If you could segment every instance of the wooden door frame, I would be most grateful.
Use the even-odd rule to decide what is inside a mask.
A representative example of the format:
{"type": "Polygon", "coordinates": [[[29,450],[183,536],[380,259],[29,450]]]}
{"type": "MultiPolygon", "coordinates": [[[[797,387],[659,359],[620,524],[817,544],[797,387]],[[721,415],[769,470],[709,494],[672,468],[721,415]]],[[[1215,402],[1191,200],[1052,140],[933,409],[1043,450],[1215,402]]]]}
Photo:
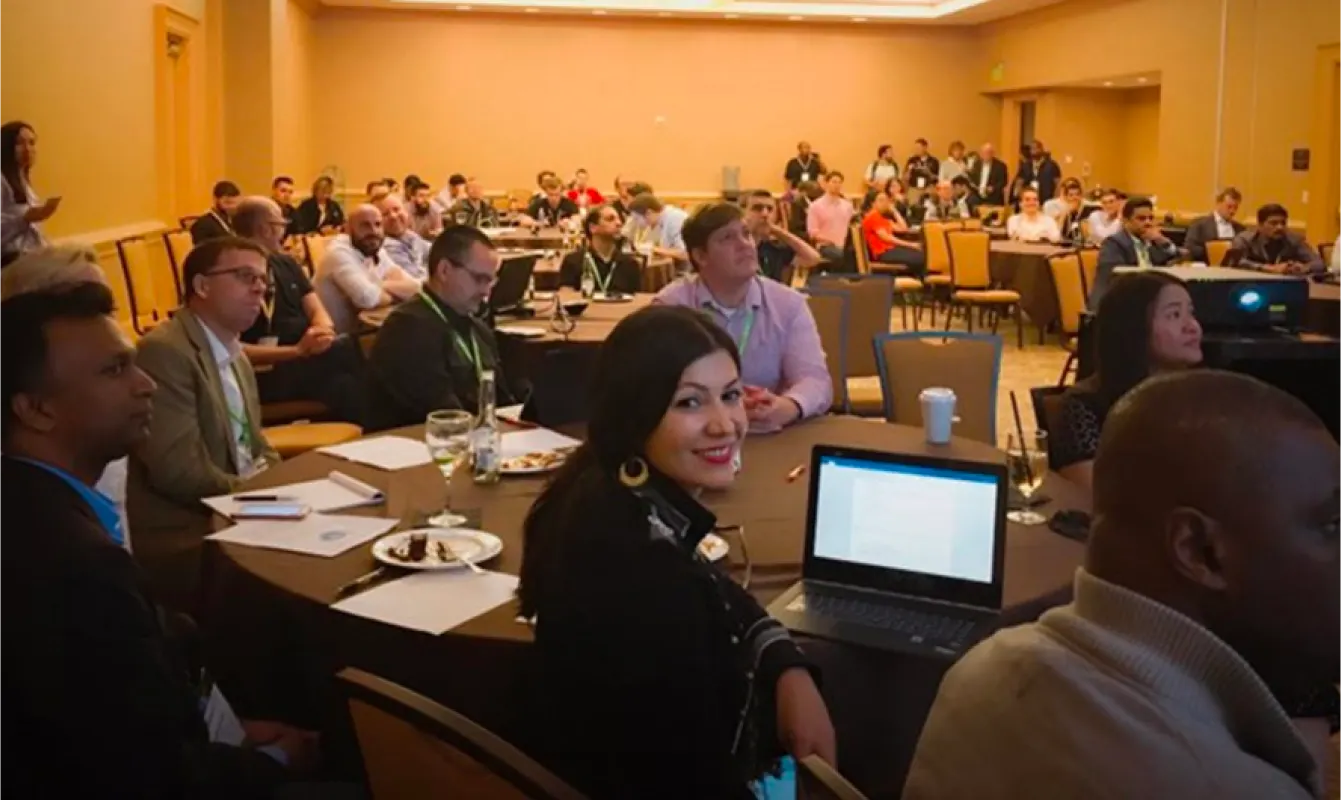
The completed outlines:
{"type": "Polygon", "coordinates": [[[1341,137],[1338,121],[1338,96],[1341,92],[1338,70],[1341,66],[1341,45],[1333,44],[1319,47],[1316,57],[1315,66],[1310,164],[1308,217],[1306,221],[1309,240],[1314,246],[1335,241],[1338,233],[1337,211],[1340,198],[1337,176],[1341,166],[1336,160],[1336,146],[1341,137]]]}
{"type": "Polygon", "coordinates": [[[197,132],[203,132],[204,125],[193,125],[204,109],[197,108],[193,91],[197,83],[197,65],[193,63],[194,42],[203,41],[200,20],[159,2],[153,8],[153,57],[155,84],[155,124],[158,203],[160,218],[172,228],[182,209],[174,207],[178,187],[186,185],[192,198],[205,197],[198,165],[193,165],[184,180],[178,173],[176,160],[177,150],[167,146],[169,141],[182,142],[195,141],[197,132]],[[184,97],[174,97],[177,104],[186,103],[187,113],[180,115],[173,113],[178,106],[167,101],[175,70],[166,48],[171,36],[181,42],[181,48],[176,67],[187,76],[185,83],[187,90],[184,97]]]}

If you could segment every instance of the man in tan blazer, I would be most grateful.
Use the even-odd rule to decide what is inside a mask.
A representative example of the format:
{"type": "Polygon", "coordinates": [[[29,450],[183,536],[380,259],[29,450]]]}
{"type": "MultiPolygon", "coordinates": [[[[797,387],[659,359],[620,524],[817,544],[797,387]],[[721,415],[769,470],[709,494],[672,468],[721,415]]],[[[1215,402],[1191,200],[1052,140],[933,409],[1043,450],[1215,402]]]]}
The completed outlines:
{"type": "Polygon", "coordinates": [[[264,251],[255,243],[231,236],[206,241],[192,250],[183,265],[184,307],[140,341],[137,363],[159,385],[149,437],[131,454],[127,492],[128,517],[135,534],[134,555],[142,565],[160,602],[181,611],[195,611],[200,581],[202,538],[211,531],[211,512],[201,499],[235,491],[243,480],[279,460],[263,435],[258,391],[253,369],[242,353],[238,337],[254,323],[268,292],[269,274],[264,251]]]}

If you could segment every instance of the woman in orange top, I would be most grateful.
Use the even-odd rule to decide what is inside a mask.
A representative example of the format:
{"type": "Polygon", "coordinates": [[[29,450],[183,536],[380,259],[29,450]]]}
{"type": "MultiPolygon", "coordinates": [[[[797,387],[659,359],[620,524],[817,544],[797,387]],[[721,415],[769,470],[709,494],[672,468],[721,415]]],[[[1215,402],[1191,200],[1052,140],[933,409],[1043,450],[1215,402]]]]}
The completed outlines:
{"type": "Polygon", "coordinates": [[[889,216],[892,202],[888,194],[881,192],[876,195],[870,210],[861,222],[862,238],[872,261],[887,264],[903,265],[910,276],[921,278],[926,273],[926,260],[920,244],[900,239],[894,235],[895,223],[889,216]]]}

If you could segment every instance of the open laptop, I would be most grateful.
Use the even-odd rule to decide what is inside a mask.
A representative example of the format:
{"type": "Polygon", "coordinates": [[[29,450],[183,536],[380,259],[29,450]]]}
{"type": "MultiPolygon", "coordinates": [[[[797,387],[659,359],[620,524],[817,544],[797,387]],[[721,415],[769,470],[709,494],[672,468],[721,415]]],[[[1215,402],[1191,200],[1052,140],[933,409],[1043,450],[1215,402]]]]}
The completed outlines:
{"type": "Polygon", "coordinates": [[[490,292],[488,300],[489,311],[494,315],[518,314],[521,309],[526,308],[525,301],[526,292],[539,257],[538,253],[533,252],[520,255],[505,257],[502,261],[498,271],[496,283],[490,292]]]}
{"type": "Polygon", "coordinates": [[[802,580],[777,599],[768,610],[788,628],[804,634],[886,650],[954,659],[992,631],[1002,603],[1007,477],[1006,465],[820,445],[813,449],[802,580]]]}

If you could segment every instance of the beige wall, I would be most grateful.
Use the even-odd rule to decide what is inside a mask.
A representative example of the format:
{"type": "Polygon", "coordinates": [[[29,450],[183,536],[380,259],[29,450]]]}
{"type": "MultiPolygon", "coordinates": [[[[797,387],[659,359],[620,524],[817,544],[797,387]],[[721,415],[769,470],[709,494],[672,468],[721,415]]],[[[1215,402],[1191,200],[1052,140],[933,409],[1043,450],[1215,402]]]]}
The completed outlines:
{"type": "Polygon", "coordinates": [[[294,0],[273,0],[272,13],[273,111],[274,143],[272,173],[305,176],[313,169],[308,154],[312,134],[311,123],[313,20],[303,4],[294,0]]]}
{"type": "Polygon", "coordinates": [[[1087,189],[1096,186],[1124,186],[1128,185],[1124,127],[1126,106],[1122,93],[1100,89],[1068,89],[1048,93],[1039,100],[1036,133],[1047,145],[1062,168],[1064,175],[1080,179],[1087,189]]]}
{"type": "Polygon", "coordinates": [[[1231,182],[1243,189],[1248,206],[1274,200],[1285,202],[1298,218],[1304,216],[1300,201],[1308,176],[1289,172],[1289,149],[1309,142],[1312,123],[1314,53],[1318,47],[1338,41],[1338,3],[1327,0],[1091,0],[1074,0],[982,27],[978,88],[987,91],[1021,91],[1142,72],[1161,72],[1157,181],[1151,188],[1167,208],[1207,208],[1217,187],[1231,182]],[[1216,124],[1222,6],[1228,11],[1228,52],[1224,83],[1224,128],[1217,149],[1216,124]],[[992,81],[991,66],[1004,63],[1003,80],[992,81]]]}
{"type": "Polygon", "coordinates": [[[1125,180],[1119,185],[1131,192],[1158,194],[1160,160],[1158,149],[1160,138],[1161,91],[1160,87],[1150,87],[1119,92],[1123,99],[1122,134],[1123,159],[1126,167],[1125,180]]]}
{"type": "Polygon", "coordinates": [[[603,190],[617,173],[636,176],[665,191],[718,190],[723,165],[739,165],[742,186],[780,186],[783,165],[803,137],[854,182],[881,143],[893,143],[901,159],[910,153],[912,139],[924,135],[941,154],[950,140],[981,141],[997,128],[995,102],[979,94],[971,65],[978,37],[971,31],[928,27],[902,29],[642,21],[542,20],[421,12],[324,8],[315,18],[314,61],[320,66],[321,86],[315,105],[312,151],[315,165],[338,164],[354,188],[374,177],[415,172],[436,186],[456,171],[476,173],[491,188],[529,187],[541,167],[566,173],[585,165],[603,190]],[[383,56],[370,57],[371,42],[383,56]]]}
{"type": "MultiPolygon", "coordinates": [[[[44,196],[63,195],[60,211],[44,226],[49,235],[57,237],[96,230],[151,225],[159,216],[158,182],[155,178],[155,144],[153,0],[52,0],[13,2],[6,1],[0,33],[0,90],[5,120],[22,119],[33,125],[39,137],[39,156],[32,175],[35,191],[44,196]]],[[[177,0],[168,4],[197,18],[204,13],[205,0],[177,0]]]]}

